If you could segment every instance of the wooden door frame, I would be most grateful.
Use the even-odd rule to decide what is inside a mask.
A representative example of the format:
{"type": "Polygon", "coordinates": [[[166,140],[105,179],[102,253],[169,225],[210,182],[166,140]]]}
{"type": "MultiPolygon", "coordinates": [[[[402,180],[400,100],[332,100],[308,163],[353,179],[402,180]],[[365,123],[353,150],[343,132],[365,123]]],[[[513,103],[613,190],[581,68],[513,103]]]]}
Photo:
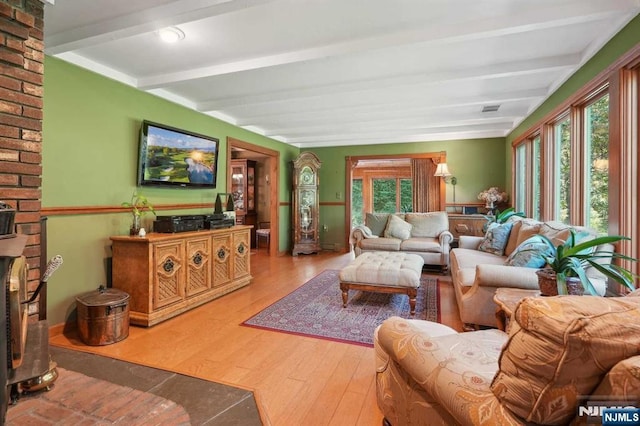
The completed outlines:
{"type": "MultiPolygon", "coordinates": [[[[421,158],[432,159],[437,163],[446,162],[446,151],[434,152],[415,154],[400,154],[382,155],[348,156],[345,157],[345,213],[346,247],[350,247],[349,242],[349,238],[351,227],[351,202],[352,180],[352,173],[353,169],[360,160],[404,159],[410,159],[421,158]]],[[[446,185],[443,179],[441,179],[440,186],[440,204],[446,212],[446,185]]]]}
{"type": "MultiPolygon", "coordinates": [[[[278,194],[280,170],[280,152],[257,145],[252,144],[232,137],[227,137],[227,152],[226,156],[227,172],[228,176],[230,172],[230,162],[232,158],[232,148],[238,148],[267,156],[270,160],[268,174],[269,178],[270,210],[270,233],[269,256],[277,256],[279,247],[279,198],[278,194]]],[[[230,190],[231,181],[227,175],[227,192],[231,191],[230,190]]]]}

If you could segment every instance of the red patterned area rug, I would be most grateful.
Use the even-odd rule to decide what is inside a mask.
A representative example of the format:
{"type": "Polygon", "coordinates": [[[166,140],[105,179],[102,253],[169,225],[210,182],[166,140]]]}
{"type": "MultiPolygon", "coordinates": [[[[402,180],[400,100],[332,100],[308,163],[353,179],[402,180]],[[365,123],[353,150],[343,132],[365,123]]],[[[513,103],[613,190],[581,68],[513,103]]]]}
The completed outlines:
{"type": "MultiPolygon", "coordinates": [[[[339,270],[325,270],[291,293],[242,323],[242,325],[295,334],[373,347],[373,332],[385,319],[394,316],[411,318],[408,297],[400,294],[389,294],[350,290],[347,307],[343,309],[341,293],[339,286],[339,270]]],[[[416,302],[416,311],[413,318],[439,322],[440,318],[440,305],[437,279],[422,275],[416,302]]]]}

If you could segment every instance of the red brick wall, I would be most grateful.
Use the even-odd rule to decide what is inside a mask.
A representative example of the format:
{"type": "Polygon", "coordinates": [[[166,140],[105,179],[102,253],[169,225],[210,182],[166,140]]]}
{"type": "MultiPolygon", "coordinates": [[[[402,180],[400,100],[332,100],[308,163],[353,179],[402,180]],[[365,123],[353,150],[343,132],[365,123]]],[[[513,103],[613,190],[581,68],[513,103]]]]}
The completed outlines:
{"type": "Polygon", "coordinates": [[[0,201],[4,201],[17,210],[16,215],[17,233],[30,235],[25,252],[30,266],[29,271],[30,291],[36,290],[40,275],[41,236],[40,213],[41,206],[42,138],[44,50],[43,41],[43,20],[44,4],[39,0],[1,0],[0,5],[0,201]]]}

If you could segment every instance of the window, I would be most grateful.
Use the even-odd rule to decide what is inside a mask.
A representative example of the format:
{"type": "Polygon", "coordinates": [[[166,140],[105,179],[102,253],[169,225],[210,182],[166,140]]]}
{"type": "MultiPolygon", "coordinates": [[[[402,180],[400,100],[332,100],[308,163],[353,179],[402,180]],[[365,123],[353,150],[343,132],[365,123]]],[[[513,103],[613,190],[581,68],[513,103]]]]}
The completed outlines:
{"type": "Polygon", "coordinates": [[[541,139],[539,135],[531,138],[526,139],[515,147],[514,200],[513,207],[519,212],[524,212],[526,216],[538,219],[541,217],[541,194],[540,190],[541,184],[541,139]]]}
{"type": "Polygon", "coordinates": [[[356,226],[364,223],[363,212],[363,198],[362,179],[352,179],[352,193],[351,197],[352,209],[351,220],[352,226],[356,226]]]}
{"type": "Polygon", "coordinates": [[[554,154],[555,174],[556,178],[554,183],[555,203],[554,219],[566,223],[570,223],[570,216],[569,212],[571,196],[571,137],[570,128],[571,122],[569,118],[567,118],[554,125],[554,136],[553,141],[555,150],[554,154]]]}
{"type": "Polygon", "coordinates": [[[373,211],[376,213],[384,213],[407,212],[412,211],[412,183],[410,179],[379,178],[372,180],[373,186],[373,211]]]}
{"type": "Polygon", "coordinates": [[[533,218],[539,220],[541,219],[541,139],[539,135],[532,140],[533,149],[532,186],[532,198],[533,204],[531,209],[533,218]]]}
{"type": "Polygon", "coordinates": [[[587,226],[594,229],[603,234],[608,232],[609,181],[609,94],[605,95],[585,107],[584,112],[586,159],[586,175],[584,180],[586,184],[585,192],[586,218],[585,222],[587,226]]]}
{"type": "Polygon", "coordinates": [[[526,144],[522,144],[516,148],[516,164],[515,173],[516,177],[515,182],[515,210],[521,212],[526,212],[526,202],[527,198],[526,193],[527,166],[526,161],[526,144]]]}
{"type": "Polygon", "coordinates": [[[401,189],[400,198],[400,211],[405,212],[413,212],[413,187],[411,179],[400,179],[400,191],[401,189]]]}

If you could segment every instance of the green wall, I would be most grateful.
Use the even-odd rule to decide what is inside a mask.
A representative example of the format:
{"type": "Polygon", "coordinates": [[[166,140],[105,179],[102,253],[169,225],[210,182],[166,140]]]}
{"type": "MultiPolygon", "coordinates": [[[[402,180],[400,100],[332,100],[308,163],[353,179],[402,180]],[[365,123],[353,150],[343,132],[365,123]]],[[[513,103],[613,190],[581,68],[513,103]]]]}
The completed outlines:
{"type": "MultiPolygon", "coordinates": [[[[317,148],[309,149],[316,154],[322,163],[320,171],[320,201],[325,204],[320,208],[321,240],[323,247],[333,244],[336,249],[346,249],[345,242],[348,231],[345,227],[345,206],[340,204],[332,205],[326,203],[344,203],[346,179],[345,160],[346,156],[414,154],[446,151],[448,168],[458,180],[456,187],[456,202],[478,202],[477,194],[488,187],[493,186],[505,187],[505,178],[504,167],[505,161],[504,138],[425,142],[317,148]],[[322,230],[325,225],[328,231],[322,230]]],[[[453,202],[453,187],[447,183],[447,202],[453,202]]]]}
{"type": "MultiPolygon", "coordinates": [[[[139,191],[147,196],[152,204],[213,203],[216,192],[226,192],[226,140],[228,136],[275,150],[280,152],[280,170],[279,201],[290,201],[290,178],[289,163],[299,154],[299,149],[237,127],[51,57],[45,57],[42,207],[94,206],[119,206],[121,202],[129,200],[136,187],[138,137],[141,120],[146,119],[218,138],[220,142],[219,168],[217,190],[143,188],[139,191]]],[[[51,279],[48,288],[48,318],[51,325],[66,321],[74,308],[76,295],[90,291],[107,282],[110,253],[110,235],[127,235],[131,219],[129,214],[105,214],[52,216],[47,220],[48,258],[60,253],[64,259],[64,264],[51,279]]],[[[280,250],[287,250],[289,243],[289,207],[280,209],[280,250]]],[[[191,210],[182,212],[164,212],[159,214],[184,213],[191,214],[204,212],[191,210]]],[[[149,224],[153,216],[147,215],[143,223],[149,224]]]]}
{"type": "Polygon", "coordinates": [[[640,42],[640,15],[637,15],[600,50],[550,96],[547,100],[516,127],[506,138],[506,181],[510,189],[511,183],[511,154],[511,143],[527,131],[568,98],[578,91],[621,56],[640,42]]]}

